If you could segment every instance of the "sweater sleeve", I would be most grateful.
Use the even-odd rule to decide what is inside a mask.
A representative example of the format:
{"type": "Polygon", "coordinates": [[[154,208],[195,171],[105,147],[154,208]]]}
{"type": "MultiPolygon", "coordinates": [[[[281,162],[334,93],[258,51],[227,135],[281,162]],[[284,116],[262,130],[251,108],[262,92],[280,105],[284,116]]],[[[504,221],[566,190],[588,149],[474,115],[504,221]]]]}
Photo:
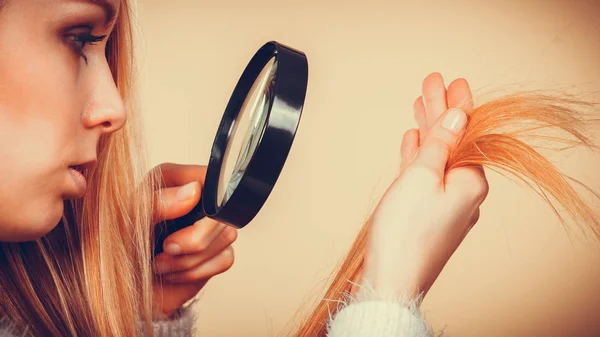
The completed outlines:
{"type": "Polygon", "coordinates": [[[418,300],[409,301],[396,299],[390,299],[376,294],[372,289],[359,298],[348,296],[335,316],[329,321],[327,337],[360,337],[364,336],[375,337],[433,337],[432,332],[422,315],[416,303],[418,300]]]}
{"type": "MultiPolygon", "coordinates": [[[[179,309],[173,318],[167,319],[167,318],[155,320],[152,323],[152,327],[155,337],[195,337],[196,330],[195,326],[196,322],[196,314],[193,308],[193,306],[197,300],[193,300],[190,304],[179,309]]],[[[25,335],[18,332],[15,325],[11,323],[11,321],[5,317],[0,317],[0,337],[20,337],[25,335]]],[[[141,322],[138,321],[139,332],[141,337],[145,337],[149,335],[141,322]]]]}
{"type": "Polygon", "coordinates": [[[14,325],[12,323],[8,318],[4,317],[0,317],[0,337],[17,337],[18,335],[14,325]]]}
{"type": "Polygon", "coordinates": [[[154,334],[154,337],[195,337],[196,333],[196,327],[195,329],[197,315],[194,309],[194,306],[197,300],[194,300],[187,305],[178,309],[176,313],[170,318],[157,319],[152,322],[152,326],[154,334]]]}

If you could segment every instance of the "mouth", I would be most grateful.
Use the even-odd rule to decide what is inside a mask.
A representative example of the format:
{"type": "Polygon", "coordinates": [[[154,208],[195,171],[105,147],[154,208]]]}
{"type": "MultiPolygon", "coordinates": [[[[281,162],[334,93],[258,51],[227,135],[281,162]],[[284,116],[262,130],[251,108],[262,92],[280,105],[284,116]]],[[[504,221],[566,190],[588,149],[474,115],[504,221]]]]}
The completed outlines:
{"type": "Polygon", "coordinates": [[[95,167],[97,163],[97,161],[95,158],[75,165],[69,166],[70,169],[73,169],[83,174],[85,170],[87,170],[91,169],[95,167]]]}
{"type": "Polygon", "coordinates": [[[82,165],[76,165],[72,166],[69,166],[69,169],[74,170],[83,175],[84,173],[84,169],[82,165]]]}
{"type": "Polygon", "coordinates": [[[93,160],[80,164],[69,166],[68,169],[73,182],[73,192],[72,197],[81,197],[84,195],[87,188],[87,182],[84,173],[87,169],[93,168],[96,164],[96,160],[93,160]]]}

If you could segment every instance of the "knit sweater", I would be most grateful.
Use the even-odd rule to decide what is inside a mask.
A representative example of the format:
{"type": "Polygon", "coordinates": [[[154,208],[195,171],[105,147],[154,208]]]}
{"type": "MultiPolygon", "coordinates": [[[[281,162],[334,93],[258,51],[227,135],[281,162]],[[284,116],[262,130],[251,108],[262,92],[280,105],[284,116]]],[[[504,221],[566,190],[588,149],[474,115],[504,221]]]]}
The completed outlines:
{"type": "MultiPolygon", "coordinates": [[[[369,299],[353,300],[349,303],[344,304],[335,316],[329,320],[327,337],[431,337],[432,335],[417,307],[410,303],[394,301],[388,301],[373,298],[369,299]]],[[[195,326],[195,315],[193,305],[181,311],[180,315],[176,319],[153,322],[155,337],[196,337],[195,326]]],[[[8,320],[0,318],[0,337],[20,337],[12,332],[8,320]]]]}

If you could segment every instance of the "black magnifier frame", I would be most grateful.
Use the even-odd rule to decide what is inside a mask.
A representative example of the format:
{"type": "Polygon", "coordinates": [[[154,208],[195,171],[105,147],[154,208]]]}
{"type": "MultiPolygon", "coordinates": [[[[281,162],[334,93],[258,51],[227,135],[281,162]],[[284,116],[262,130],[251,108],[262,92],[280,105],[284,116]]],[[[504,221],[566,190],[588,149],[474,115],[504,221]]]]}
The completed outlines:
{"type": "Polygon", "coordinates": [[[302,113],[308,85],[308,61],[304,53],[275,41],[269,41],[257,51],[244,70],[233,92],[226,108],[214,140],[208,165],[201,199],[191,212],[177,219],[166,221],[165,225],[156,225],[154,256],[161,252],[164,240],[169,235],[192,224],[206,216],[239,229],[245,227],[256,216],[267,200],[282,170],[289,153],[298,128],[302,113]],[[265,67],[274,58],[277,65],[274,78],[274,84],[267,103],[266,120],[256,147],[236,188],[222,205],[219,204],[218,191],[223,162],[227,154],[228,146],[234,134],[234,126],[245,100],[257,79],[265,67]]]}

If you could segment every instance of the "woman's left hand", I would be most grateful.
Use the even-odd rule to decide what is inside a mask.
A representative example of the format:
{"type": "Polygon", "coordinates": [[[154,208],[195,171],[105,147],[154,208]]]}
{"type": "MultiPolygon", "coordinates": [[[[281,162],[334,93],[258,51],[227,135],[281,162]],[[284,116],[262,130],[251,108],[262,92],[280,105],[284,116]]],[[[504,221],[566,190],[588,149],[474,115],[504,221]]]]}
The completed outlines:
{"type": "MultiPolygon", "coordinates": [[[[203,218],[192,225],[176,232],[166,238],[163,245],[164,251],[155,257],[153,267],[155,275],[154,280],[154,301],[158,304],[155,316],[168,317],[178,308],[191,299],[205,286],[209,279],[228,270],[232,266],[234,259],[232,244],[237,239],[237,229],[208,218],[203,218]]],[[[202,186],[206,175],[206,166],[182,165],[167,163],[159,166],[165,186],[156,197],[157,203],[155,209],[155,223],[178,218],[190,212],[200,200],[202,186]]]]}
{"type": "Polygon", "coordinates": [[[405,134],[401,148],[402,165],[398,176],[388,189],[372,216],[368,234],[363,276],[363,282],[370,285],[379,295],[405,300],[422,299],[436,280],[446,264],[479,218],[481,205],[487,196],[489,188],[483,167],[479,165],[446,169],[449,157],[461,139],[473,105],[471,90],[465,79],[454,80],[446,89],[442,76],[434,72],[423,81],[423,96],[418,98],[415,105],[415,116],[419,125],[419,130],[410,130],[405,134]]]}

